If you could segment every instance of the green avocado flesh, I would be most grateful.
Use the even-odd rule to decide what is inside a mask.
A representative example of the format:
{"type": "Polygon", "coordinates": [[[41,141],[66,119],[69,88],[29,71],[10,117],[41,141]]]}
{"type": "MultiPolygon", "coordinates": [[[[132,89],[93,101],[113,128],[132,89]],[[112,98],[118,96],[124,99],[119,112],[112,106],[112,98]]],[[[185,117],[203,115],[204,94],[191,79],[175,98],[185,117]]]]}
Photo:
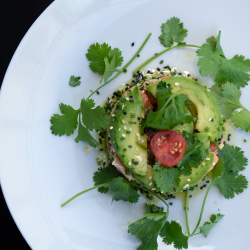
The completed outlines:
{"type": "MultiPolygon", "coordinates": [[[[210,139],[214,144],[218,145],[217,140],[222,137],[222,133],[223,133],[221,124],[223,124],[221,114],[218,106],[213,96],[205,86],[199,83],[188,78],[180,77],[172,77],[162,80],[173,87],[172,92],[174,93],[183,88],[180,94],[186,94],[191,105],[187,106],[194,117],[195,116],[197,119],[195,127],[199,132],[206,132],[210,139]],[[203,105],[201,101],[197,95],[193,91],[183,89],[185,88],[191,88],[200,94],[204,101],[205,101],[206,105],[203,105]]],[[[153,96],[157,98],[157,86],[158,82],[147,86],[147,91],[153,96]]]]}
{"type": "Polygon", "coordinates": [[[147,173],[147,151],[140,147],[136,142],[138,142],[147,148],[147,137],[145,133],[142,137],[140,129],[140,122],[144,116],[144,108],[143,103],[140,92],[138,86],[133,88],[118,101],[114,110],[111,120],[109,128],[110,138],[114,148],[116,152],[122,161],[125,166],[132,170],[132,172],[141,176],[145,176],[147,173]]]}

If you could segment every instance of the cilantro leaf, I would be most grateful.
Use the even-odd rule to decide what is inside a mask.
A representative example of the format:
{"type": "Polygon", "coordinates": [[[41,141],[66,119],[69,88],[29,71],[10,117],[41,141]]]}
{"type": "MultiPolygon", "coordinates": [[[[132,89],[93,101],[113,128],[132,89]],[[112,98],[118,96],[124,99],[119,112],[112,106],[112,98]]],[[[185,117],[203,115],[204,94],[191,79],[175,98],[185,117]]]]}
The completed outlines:
{"type": "Polygon", "coordinates": [[[241,193],[247,188],[248,182],[245,176],[241,175],[240,175],[236,172],[228,171],[228,169],[223,161],[220,157],[219,160],[212,171],[211,171],[213,175],[213,180],[211,184],[212,185],[216,184],[220,187],[221,192],[226,199],[234,198],[235,194],[237,194],[241,193]]]}
{"type": "Polygon", "coordinates": [[[160,81],[157,85],[157,109],[158,111],[161,110],[164,105],[169,98],[172,94],[172,89],[173,89],[171,85],[169,83],[167,86],[166,82],[162,81],[160,81]]]}
{"type": "Polygon", "coordinates": [[[162,212],[158,212],[156,213],[144,213],[144,215],[145,217],[131,224],[130,224],[128,232],[138,238],[150,237],[154,235],[159,232],[165,223],[168,217],[168,213],[162,212]]]}
{"type": "Polygon", "coordinates": [[[101,145],[92,137],[92,136],[86,128],[82,125],[80,121],[79,120],[78,129],[78,134],[76,138],[75,137],[75,142],[78,143],[80,141],[87,142],[90,146],[95,148],[101,145]]]}
{"type": "Polygon", "coordinates": [[[66,105],[62,103],[59,106],[60,110],[63,115],[56,114],[52,117],[51,117],[50,121],[52,125],[50,128],[52,132],[52,134],[62,136],[62,135],[66,135],[68,136],[72,134],[76,128],[78,123],[77,121],[78,113],[79,115],[79,110],[77,110],[73,109],[70,105],[66,105]]]}
{"type": "Polygon", "coordinates": [[[164,47],[169,47],[173,46],[175,42],[178,43],[182,43],[184,39],[187,35],[187,30],[183,28],[183,23],[180,23],[180,19],[175,17],[173,17],[168,20],[167,21],[166,23],[162,24],[161,29],[162,33],[160,37],[159,35],[159,39],[161,43],[164,47]]]}
{"type": "MultiPolygon", "coordinates": [[[[95,186],[112,181],[114,179],[120,177],[122,177],[122,175],[114,166],[110,165],[106,166],[108,167],[102,167],[98,168],[98,169],[94,174],[93,178],[95,185],[95,186]]],[[[103,187],[98,188],[98,191],[102,193],[107,193],[109,189],[109,187],[107,186],[103,187]]]]}
{"type": "Polygon", "coordinates": [[[222,87],[220,87],[216,85],[213,85],[211,89],[210,89],[219,107],[224,119],[229,119],[232,115],[235,110],[239,108],[243,108],[243,106],[241,105],[239,100],[241,95],[241,91],[239,90],[237,86],[231,83],[227,83],[222,87]]]}
{"type": "Polygon", "coordinates": [[[129,201],[130,203],[134,203],[138,202],[140,195],[130,186],[129,182],[122,177],[117,177],[119,178],[111,179],[113,180],[109,182],[107,186],[111,191],[115,192],[115,194],[113,196],[112,201],[116,200],[116,201],[120,200],[129,201]]]}
{"type": "Polygon", "coordinates": [[[157,250],[158,246],[157,239],[159,233],[158,232],[153,235],[154,236],[148,237],[143,237],[141,238],[142,242],[140,246],[136,249],[139,250],[157,250]]]}
{"type": "Polygon", "coordinates": [[[234,123],[235,127],[242,129],[240,130],[245,130],[246,132],[250,132],[250,111],[246,110],[242,110],[240,111],[235,111],[231,117],[231,121],[234,123]]]}
{"type": "Polygon", "coordinates": [[[171,100],[168,106],[164,108],[164,106],[158,111],[154,112],[150,109],[148,112],[146,123],[147,126],[153,128],[162,130],[165,129],[171,129],[178,125],[179,124],[188,123],[193,121],[193,116],[189,115],[188,111],[185,107],[184,103],[188,98],[185,94],[180,94],[171,99],[171,100]]]}
{"type": "Polygon", "coordinates": [[[210,222],[205,222],[203,226],[198,229],[200,229],[200,233],[201,233],[206,237],[207,237],[212,228],[218,223],[218,221],[224,217],[224,215],[218,214],[217,215],[213,214],[212,214],[210,218],[210,222]]]}
{"type": "Polygon", "coordinates": [[[153,172],[154,179],[156,182],[158,188],[165,193],[168,192],[169,192],[170,189],[176,187],[180,183],[180,179],[181,171],[176,168],[172,167],[168,167],[161,165],[156,169],[155,165],[154,167],[153,172]]]}
{"type": "Polygon", "coordinates": [[[223,160],[225,169],[227,171],[240,172],[238,171],[244,170],[248,163],[248,159],[245,157],[244,156],[244,152],[238,147],[237,146],[235,147],[231,145],[226,144],[223,148],[223,149],[218,151],[218,156],[223,160]]]}
{"type": "Polygon", "coordinates": [[[236,55],[231,59],[228,60],[225,56],[222,50],[220,43],[220,31],[217,38],[213,37],[208,38],[206,43],[202,45],[200,49],[198,49],[196,53],[200,58],[198,62],[198,66],[200,66],[199,72],[203,76],[207,76],[208,74],[212,75],[216,73],[215,77],[215,81],[218,86],[221,86],[227,82],[230,82],[234,84],[238,87],[244,87],[250,79],[249,74],[245,73],[250,71],[250,60],[248,59],[245,60],[245,57],[236,55]]]}
{"type": "Polygon", "coordinates": [[[101,130],[101,129],[106,127],[108,124],[109,117],[105,114],[105,109],[99,106],[95,107],[95,104],[93,99],[85,99],[83,98],[81,102],[81,107],[80,107],[82,115],[82,121],[88,130],[92,131],[93,129],[97,130],[101,130]]]}
{"type": "Polygon", "coordinates": [[[81,77],[79,77],[71,76],[69,81],[69,85],[73,87],[79,86],[81,82],[80,81],[81,77]]]}
{"type": "Polygon", "coordinates": [[[101,84],[102,80],[105,82],[107,82],[108,78],[112,75],[115,70],[115,65],[116,61],[115,56],[114,56],[111,61],[110,64],[107,57],[104,58],[105,66],[105,71],[100,81],[101,84]]]}
{"type": "Polygon", "coordinates": [[[203,76],[207,76],[208,74],[213,75],[213,74],[219,67],[221,63],[220,56],[219,54],[215,53],[214,52],[210,44],[203,44],[200,49],[197,50],[197,55],[202,58],[200,58],[197,65],[200,67],[199,71],[202,77],[203,76]]]}
{"type": "Polygon", "coordinates": [[[112,49],[110,48],[112,47],[105,43],[101,44],[98,43],[90,45],[90,46],[86,55],[87,58],[90,62],[89,66],[92,71],[100,74],[103,75],[105,71],[105,63],[104,58],[106,57],[107,59],[110,64],[112,60],[115,56],[116,61],[114,65],[116,67],[121,66],[122,62],[123,62],[123,58],[121,55],[121,51],[117,48],[112,49]]]}
{"type": "Polygon", "coordinates": [[[167,244],[167,245],[171,245],[173,243],[175,248],[177,249],[181,249],[183,248],[187,249],[188,247],[188,236],[186,236],[182,233],[182,229],[180,225],[175,221],[171,221],[171,224],[170,222],[166,222],[166,223],[163,227],[160,233],[160,235],[163,239],[163,242],[167,244]]]}
{"type": "Polygon", "coordinates": [[[240,55],[241,56],[235,55],[232,59],[228,60],[224,58],[221,58],[222,63],[221,66],[217,72],[215,78],[215,82],[220,86],[226,83],[226,82],[230,82],[237,85],[239,87],[243,87],[249,84],[247,83],[250,79],[249,74],[245,73],[249,71],[250,71],[250,60],[248,59],[244,60],[245,58],[244,56],[240,55]]]}

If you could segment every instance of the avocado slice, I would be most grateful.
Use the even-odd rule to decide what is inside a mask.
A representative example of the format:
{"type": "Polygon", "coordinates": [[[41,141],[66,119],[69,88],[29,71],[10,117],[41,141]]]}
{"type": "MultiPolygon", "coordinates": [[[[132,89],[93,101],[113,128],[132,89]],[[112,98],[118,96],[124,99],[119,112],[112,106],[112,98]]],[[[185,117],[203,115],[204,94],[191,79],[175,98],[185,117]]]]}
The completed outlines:
{"type": "Polygon", "coordinates": [[[193,168],[192,171],[191,175],[187,176],[181,175],[180,177],[180,181],[179,185],[174,188],[176,189],[172,188],[169,191],[169,193],[171,193],[180,192],[184,190],[194,186],[207,174],[213,163],[214,158],[214,154],[209,152],[206,158],[198,167],[199,168],[193,168]],[[210,160],[205,160],[208,159],[210,160]]]}
{"type": "Polygon", "coordinates": [[[141,144],[147,149],[147,138],[146,134],[141,136],[140,126],[140,122],[144,116],[144,106],[140,92],[138,86],[135,87],[129,90],[117,103],[112,115],[109,128],[110,138],[114,148],[116,152],[122,161],[125,166],[132,170],[132,172],[141,176],[145,176],[147,173],[147,151],[136,144],[137,140],[141,144]]]}
{"type": "MultiPolygon", "coordinates": [[[[218,145],[217,140],[222,137],[223,132],[222,129],[221,124],[223,124],[221,115],[220,110],[213,96],[207,88],[203,85],[199,83],[188,78],[182,77],[172,77],[162,80],[173,87],[172,92],[174,93],[182,88],[185,90],[179,92],[188,96],[188,99],[191,103],[190,107],[187,106],[191,112],[194,117],[198,118],[195,127],[199,132],[206,132],[212,142],[216,145],[218,145]],[[206,105],[203,105],[201,101],[197,95],[192,91],[184,89],[185,88],[191,88],[200,94],[204,101],[205,101],[206,105]]],[[[153,96],[157,97],[157,82],[146,87],[148,92],[153,96]]]]}

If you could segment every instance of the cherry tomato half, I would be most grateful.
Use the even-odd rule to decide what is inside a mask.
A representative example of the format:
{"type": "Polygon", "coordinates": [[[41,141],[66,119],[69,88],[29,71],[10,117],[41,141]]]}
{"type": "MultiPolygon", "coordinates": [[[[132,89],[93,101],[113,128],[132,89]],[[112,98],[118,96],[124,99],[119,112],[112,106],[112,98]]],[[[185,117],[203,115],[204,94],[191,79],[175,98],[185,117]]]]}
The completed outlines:
{"type": "Polygon", "coordinates": [[[150,147],[158,162],[166,166],[171,167],[177,164],[183,158],[186,148],[186,142],[183,136],[179,133],[175,131],[169,130],[164,130],[156,133],[153,137],[150,142],[150,147]]]}

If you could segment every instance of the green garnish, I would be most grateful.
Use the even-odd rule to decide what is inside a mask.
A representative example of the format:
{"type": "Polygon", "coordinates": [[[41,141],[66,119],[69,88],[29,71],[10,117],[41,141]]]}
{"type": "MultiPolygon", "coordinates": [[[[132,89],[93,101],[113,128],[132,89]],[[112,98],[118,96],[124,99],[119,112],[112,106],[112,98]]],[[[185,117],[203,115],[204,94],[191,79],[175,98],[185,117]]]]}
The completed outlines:
{"type": "Polygon", "coordinates": [[[69,81],[69,85],[73,87],[79,86],[81,82],[80,81],[81,77],[79,77],[71,76],[69,81]]]}

